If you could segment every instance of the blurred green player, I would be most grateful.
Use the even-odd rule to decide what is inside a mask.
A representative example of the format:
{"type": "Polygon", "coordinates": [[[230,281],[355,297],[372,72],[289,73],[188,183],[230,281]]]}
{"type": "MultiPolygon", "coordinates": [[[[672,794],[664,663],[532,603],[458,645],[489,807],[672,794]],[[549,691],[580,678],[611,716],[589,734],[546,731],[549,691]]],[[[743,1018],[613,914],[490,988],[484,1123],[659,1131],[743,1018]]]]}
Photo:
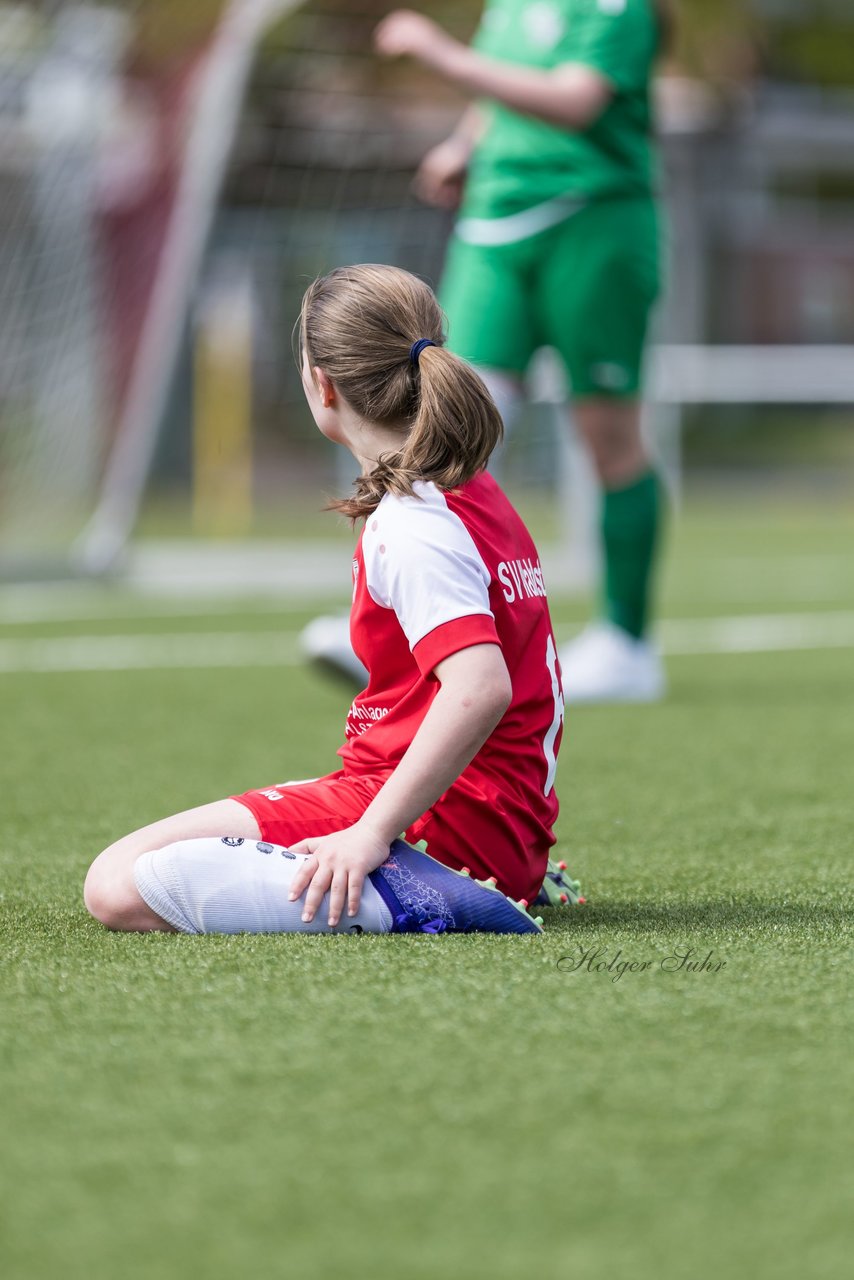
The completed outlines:
{"type": "Polygon", "coordinates": [[[522,399],[522,377],[536,348],[549,344],[561,354],[571,380],[574,420],[589,450],[602,485],[601,529],[604,551],[603,617],[560,653],[566,697],[571,701],[650,701],[664,694],[663,664],[648,638],[651,584],[662,516],[661,489],[640,435],[640,404],[643,355],[650,313],[660,287],[660,234],[650,88],[655,63],[667,39],[667,15],[656,0],[490,0],[471,48],[461,44],[430,19],[410,11],[395,11],[377,28],[376,47],[385,56],[410,55],[476,100],[452,136],[425,156],[415,184],[428,203],[461,210],[450,245],[440,297],[449,319],[449,344],[478,368],[509,427],[522,399]]]}

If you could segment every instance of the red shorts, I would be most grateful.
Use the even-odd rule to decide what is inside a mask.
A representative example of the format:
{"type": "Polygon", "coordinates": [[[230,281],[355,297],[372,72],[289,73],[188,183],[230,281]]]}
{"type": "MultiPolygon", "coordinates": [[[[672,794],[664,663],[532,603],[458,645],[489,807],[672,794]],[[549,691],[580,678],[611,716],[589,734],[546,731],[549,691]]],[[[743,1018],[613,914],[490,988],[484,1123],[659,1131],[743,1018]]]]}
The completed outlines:
{"type": "MultiPolygon", "coordinates": [[[[476,877],[495,876],[502,891],[516,898],[534,899],[542,883],[547,857],[546,848],[533,852],[518,814],[514,825],[500,806],[488,803],[486,797],[467,797],[458,791],[453,804],[448,804],[448,792],[404,834],[412,844],[425,839],[430,856],[457,870],[466,865],[476,877]]],[[[264,840],[287,847],[307,838],[331,834],[356,824],[385,781],[385,776],[350,776],[340,771],[311,781],[278,784],[231,797],[251,810],[264,840]]]]}
{"type": "Polygon", "coordinates": [[[307,838],[327,835],[351,826],[358,821],[383,784],[384,778],[349,777],[340,771],[314,780],[278,784],[231,797],[248,808],[256,818],[263,840],[287,847],[307,838]]]}

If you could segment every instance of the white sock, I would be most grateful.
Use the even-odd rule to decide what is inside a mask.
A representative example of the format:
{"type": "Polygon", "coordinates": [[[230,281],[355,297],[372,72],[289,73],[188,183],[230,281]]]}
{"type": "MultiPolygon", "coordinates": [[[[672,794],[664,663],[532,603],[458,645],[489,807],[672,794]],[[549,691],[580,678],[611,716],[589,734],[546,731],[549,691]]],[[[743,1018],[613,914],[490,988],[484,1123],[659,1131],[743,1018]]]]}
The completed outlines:
{"type": "Polygon", "coordinates": [[[313,933],[390,932],[392,921],[390,913],[369,880],[364,883],[359,912],[353,917],[344,914],[335,929],[328,926],[328,893],[311,923],[301,921],[305,895],[292,903],[287,898],[295,869],[304,859],[304,855],[292,853],[282,847],[251,839],[209,837],[182,841],[142,855],[133,866],[136,888],[148,906],[181,933],[259,933],[304,932],[313,933]]]}

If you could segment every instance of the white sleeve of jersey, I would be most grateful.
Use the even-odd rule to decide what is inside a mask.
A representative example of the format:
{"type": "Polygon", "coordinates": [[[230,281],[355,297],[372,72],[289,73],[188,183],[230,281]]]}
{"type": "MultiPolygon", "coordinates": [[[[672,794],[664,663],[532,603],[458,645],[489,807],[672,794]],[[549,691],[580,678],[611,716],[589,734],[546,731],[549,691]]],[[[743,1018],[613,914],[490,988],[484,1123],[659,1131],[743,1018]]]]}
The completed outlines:
{"type": "Polygon", "coordinates": [[[366,523],[362,543],[367,589],[376,603],[394,611],[412,650],[427,634],[451,620],[474,615],[493,616],[489,601],[490,574],[463,522],[449,508],[443,494],[432,484],[416,484],[417,497],[386,496],[366,523]]]}

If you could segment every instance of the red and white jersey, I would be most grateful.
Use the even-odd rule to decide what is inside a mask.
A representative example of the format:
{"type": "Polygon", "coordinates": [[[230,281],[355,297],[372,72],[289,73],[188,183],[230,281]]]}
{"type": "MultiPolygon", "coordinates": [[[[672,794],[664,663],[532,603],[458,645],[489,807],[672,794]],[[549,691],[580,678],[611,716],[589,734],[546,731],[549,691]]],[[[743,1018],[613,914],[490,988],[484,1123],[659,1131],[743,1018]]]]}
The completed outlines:
{"type": "Polygon", "coordinates": [[[533,899],[542,883],[558,807],[553,785],[564,711],[556,649],[537,550],[521,519],[492,477],[482,473],[457,490],[444,494],[431,483],[416,484],[416,497],[385,496],[367,522],[355,551],[351,638],[354,650],[369,672],[368,688],[354,700],[347,719],[346,742],[339,752],[346,775],[382,780],[400,762],[439,687],[433,671],[442,660],[472,644],[495,643],[501,646],[512,684],[512,701],[502,720],[459,779],[406,834],[411,841],[428,840],[428,852],[446,864],[484,876],[496,874],[504,891],[533,899]]]}

